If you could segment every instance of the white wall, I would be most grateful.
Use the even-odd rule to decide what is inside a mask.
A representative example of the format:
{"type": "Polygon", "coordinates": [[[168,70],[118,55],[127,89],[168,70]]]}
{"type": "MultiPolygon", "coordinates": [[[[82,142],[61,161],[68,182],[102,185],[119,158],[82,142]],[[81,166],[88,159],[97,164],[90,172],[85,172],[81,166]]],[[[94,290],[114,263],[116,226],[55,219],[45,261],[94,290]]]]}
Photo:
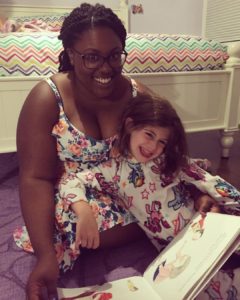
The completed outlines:
{"type": "Polygon", "coordinates": [[[143,32],[177,34],[182,34],[201,35],[202,31],[202,20],[203,4],[203,0],[140,0],[137,3],[133,0],[128,0],[129,5],[141,3],[143,7],[144,13],[142,14],[133,14],[129,10],[130,16],[129,22],[130,24],[130,32],[134,32],[139,33],[143,32]]]}
{"type": "MultiPolygon", "coordinates": [[[[182,34],[201,35],[202,31],[202,20],[203,0],[136,0],[138,1],[128,0],[129,10],[129,32],[141,33],[142,32],[155,33],[182,34]],[[144,12],[143,14],[132,14],[131,9],[131,4],[142,4],[144,12]]],[[[38,5],[59,6],[74,7],[80,5],[78,4],[85,1],[78,0],[4,0],[0,0],[1,4],[6,3],[26,5],[38,5]]],[[[92,0],[86,0],[86,2],[93,3],[98,2],[110,7],[116,7],[120,4],[118,0],[100,0],[96,1],[92,0]]]]}
{"type": "Polygon", "coordinates": [[[46,6],[44,5],[50,6],[54,6],[71,7],[75,7],[79,5],[79,3],[85,2],[92,3],[101,3],[107,6],[114,7],[115,7],[118,5],[119,1],[117,0],[98,0],[100,1],[88,0],[85,1],[81,0],[0,0],[0,3],[3,4],[7,3],[8,4],[28,5],[39,6],[46,6]]]}

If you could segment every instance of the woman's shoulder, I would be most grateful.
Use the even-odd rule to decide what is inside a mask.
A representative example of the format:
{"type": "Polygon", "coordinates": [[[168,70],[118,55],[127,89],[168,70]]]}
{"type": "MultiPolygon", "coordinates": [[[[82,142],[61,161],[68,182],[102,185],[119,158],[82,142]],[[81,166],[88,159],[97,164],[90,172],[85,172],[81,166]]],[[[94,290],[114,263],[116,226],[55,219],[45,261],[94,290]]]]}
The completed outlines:
{"type": "Polygon", "coordinates": [[[51,89],[47,82],[45,80],[41,80],[32,88],[28,95],[26,99],[26,103],[33,105],[44,106],[48,106],[52,104],[54,104],[54,94],[53,94],[51,89]]]}
{"type": "Polygon", "coordinates": [[[56,100],[56,98],[51,88],[48,83],[44,80],[41,80],[32,88],[27,97],[25,101],[21,111],[25,118],[30,117],[34,115],[35,118],[41,118],[45,120],[45,122],[48,122],[52,124],[57,120],[59,109],[56,100]]]}
{"type": "Polygon", "coordinates": [[[65,83],[67,80],[67,75],[65,74],[58,73],[56,74],[55,74],[50,77],[45,78],[39,81],[32,89],[29,94],[30,98],[33,94],[35,99],[38,98],[36,99],[42,98],[47,100],[52,98],[53,99],[54,98],[53,87],[54,87],[57,89],[65,85],[65,83]]]}

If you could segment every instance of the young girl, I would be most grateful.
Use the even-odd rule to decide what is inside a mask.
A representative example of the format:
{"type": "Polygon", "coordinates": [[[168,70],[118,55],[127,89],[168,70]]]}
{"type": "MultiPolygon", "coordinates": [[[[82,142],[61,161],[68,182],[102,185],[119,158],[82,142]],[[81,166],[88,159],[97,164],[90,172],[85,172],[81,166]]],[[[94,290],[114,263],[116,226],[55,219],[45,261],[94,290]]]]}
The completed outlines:
{"type": "MultiPolygon", "coordinates": [[[[68,175],[61,183],[60,193],[62,201],[57,208],[59,215],[63,215],[62,208],[67,212],[72,209],[76,216],[70,222],[76,222],[76,238],[74,235],[72,247],[79,253],[79,246],[93,248],[98,244],[102,221],[100,217],[99,209],[96,205],[96,200],[91,198],[93,191],[99,191],[100,201],[108,203],[108,195],[112,195],[117,203],[121,204],[133,214],[142,228],[158,248],[164,246],[176,236],[190,220],[194,213],[194,200],[186,186],[193,185],[198,189],[206,194],[204,200],[211,210],[218,210],[218,206],[228,206],[228,213],[235,206],[240,206],[240,193],[234,187],[218,176],[213,176],[201,168],[192,160],[187,157],[187,149],[185,132],[180,119],[175,110],[167,100],[147,95],[143,95],[131,100],[129,105],[123,114],[121,127],[119,131],[118,139],[112,151],[110,160],[91,169],[68,175]]],[[[62,228],[69,216],[62,218],[62,228]]],[[[69,231],[68,234],[75,234],[69,231]]]]}

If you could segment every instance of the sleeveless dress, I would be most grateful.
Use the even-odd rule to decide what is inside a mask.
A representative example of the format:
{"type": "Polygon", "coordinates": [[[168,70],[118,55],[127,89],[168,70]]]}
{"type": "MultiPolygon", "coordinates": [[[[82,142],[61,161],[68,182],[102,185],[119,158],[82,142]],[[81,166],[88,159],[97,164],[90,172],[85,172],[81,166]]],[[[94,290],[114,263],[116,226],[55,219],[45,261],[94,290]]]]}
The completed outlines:
{"type": "MultiPolygon", "coordinates": [[[[70,208],[68,199],[62,199],[59,194],[59,188],[61,184],[70,173],[74,173],[91,168],[109,159],[110,151],[115,140],[116,136],[103,140],[97,140],[87,135],[76,128],[71,123],[65,114],[63,102],[60,94],[56,86],[49,77],[46,81],[54,92],[59,109],[59,119],[52,129],[52,134],[56,139],[57,154],[60,161],[59,181],[55,184],[55,224],[54,243],[57,257],[59,264],[60,271],[64,272],[72,268],[81,251],[75,250],[76,216],[70,208]]],[[[97,191],[92,190],[88,195],[91,202],[91,206],[94,207],[94,213],[98,221],[98,226],[100,232],[113,227],[119,224],[126,225],[137,220],[131,214],[131,213],[118,203],[118,201],[113,200],[110,194],[101,194],[97,191]]],[[[14,240],[19,247],[29,252],[34,252],[25,226],[14,230],[14,240]]],[[[136,98],[137,92],[137,87],[135,81],[131,79],[132,87],[132,96],[136,98]]]]}

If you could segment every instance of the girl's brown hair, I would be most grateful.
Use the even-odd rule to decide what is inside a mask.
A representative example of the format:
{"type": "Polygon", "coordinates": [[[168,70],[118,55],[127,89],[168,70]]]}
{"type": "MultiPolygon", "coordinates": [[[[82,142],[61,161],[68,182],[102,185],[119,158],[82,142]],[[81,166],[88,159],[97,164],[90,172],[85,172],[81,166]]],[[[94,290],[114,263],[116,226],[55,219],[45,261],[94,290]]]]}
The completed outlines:
{"type": "Polygon", "coordinates": [[[182,167],[186,164],[187,156],[187,146],[185,130],[181,121],[176,111],[168,100],[167,100],[155,95],[146,94],[142,94],[130,100],[129,103],[122,116],[121,125],[119,129],[117,147],[120,154],[125,157],[128,157],[131,131],[136,129],[140,129],[146,126],[155,126],[166,127],[170,129],[170,136],[164,151],[164,163],[161,171],[167,176],[173,175],[182,167]],[[132,121],[132,126],[130,132],[126,127],[126,121],[129,117],[132,121]]]}

